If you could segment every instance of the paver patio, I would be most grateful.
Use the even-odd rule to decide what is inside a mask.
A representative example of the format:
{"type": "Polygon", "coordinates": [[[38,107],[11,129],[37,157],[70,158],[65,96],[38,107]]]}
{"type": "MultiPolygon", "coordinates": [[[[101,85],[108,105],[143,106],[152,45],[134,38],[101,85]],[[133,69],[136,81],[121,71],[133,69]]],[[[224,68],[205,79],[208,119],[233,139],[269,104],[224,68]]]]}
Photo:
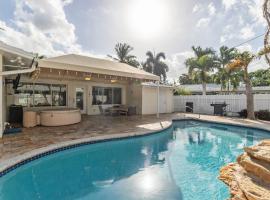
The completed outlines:
{"type": "MultiPolygon", "coordinates": [[[[5,135],[0,141],[0,163],[6,160],[33,150],[67,141],[73,141],[85,138],[92,138],[103,135],[126,134],[130,134],[145,133],[164,128],[170,125],[172,119],[180,119],[186,117],[198,118],[198,114],[192,114],[174,113],[172,114],[162,114],[158,119],[155,115],[143,116],[128,116],[130,117],[122,116],[117,117],[103,116],[83,116],[81,123],[73,125],[58,127],[42,127],[40,126],[32,128],[24,128],[22,133],[9,135],[5,135]]],[[[204,120],[237,124],[243,124],[249,126],[258,127],[270,130],[270,122],[260,121],[255,121],[244,119],[223,117],[206,115],[200,115],[200,119],[204,120]]]]}

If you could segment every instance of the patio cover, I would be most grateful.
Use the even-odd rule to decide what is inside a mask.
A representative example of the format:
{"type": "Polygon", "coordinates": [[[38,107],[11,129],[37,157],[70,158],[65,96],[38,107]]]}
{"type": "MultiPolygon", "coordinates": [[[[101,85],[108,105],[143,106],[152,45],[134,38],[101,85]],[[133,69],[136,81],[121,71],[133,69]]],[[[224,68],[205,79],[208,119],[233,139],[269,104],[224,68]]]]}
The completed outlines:
{"type": "Polygon", "coordinates": [[[140,79],[144,79],[156,81],[160,80],[159,76],[154,75],[145,71],[131,66],[127,64],[121,63],[114,61],[103,59],[96,58],[85,56],[74,54],[70,54],[66,55],[45,59],[39,60],[39,66],[45,68],[59,69],[64,70],[77,71],[89,73],[103,74],[106,75],[119,76],[140,79]]]}

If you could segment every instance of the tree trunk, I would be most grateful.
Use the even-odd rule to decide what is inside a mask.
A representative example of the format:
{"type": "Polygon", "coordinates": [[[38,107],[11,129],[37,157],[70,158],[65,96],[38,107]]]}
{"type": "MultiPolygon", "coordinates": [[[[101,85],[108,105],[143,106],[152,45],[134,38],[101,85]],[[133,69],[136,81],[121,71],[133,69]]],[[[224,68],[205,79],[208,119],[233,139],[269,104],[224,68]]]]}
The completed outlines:
{"type": "Polygon", "coordinates": [[[247,69],[245,72],[245,77],[246,91],[246,95],[247,111],[247,118],[253,120],[255,120],[254,107],[254,99],[253,95],[252,86],[251,82],[248,76],[247,69]]]}
{"type": "Polygon", "coordinates": [[[203,91],[203,95],[206,95],[206,83],[204,81],[202,84],[203,91]]]}

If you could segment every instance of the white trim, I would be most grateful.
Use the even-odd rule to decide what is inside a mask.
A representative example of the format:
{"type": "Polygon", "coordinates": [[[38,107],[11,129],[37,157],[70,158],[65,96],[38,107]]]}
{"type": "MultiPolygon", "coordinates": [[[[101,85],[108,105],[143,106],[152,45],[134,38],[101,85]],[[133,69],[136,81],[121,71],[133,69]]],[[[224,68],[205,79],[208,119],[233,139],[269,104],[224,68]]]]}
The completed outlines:
{"type": "MultiPolygon", "coordinates": [[[[4,123],[4,117],[3,108],[4,110],[3,106],[4,108],[3,100],[4,96],[3,98],[3,86],[4,88],[3,83],[3,76],[0,76],[0,106],[1,104],[0,111],[0,138],[4,137],[3,136],[4,128],[5,130],[4,123]]],[[[0,55],[0,72],[2,72],[3,68],[3,58],[1,54],[0,55]]]]}

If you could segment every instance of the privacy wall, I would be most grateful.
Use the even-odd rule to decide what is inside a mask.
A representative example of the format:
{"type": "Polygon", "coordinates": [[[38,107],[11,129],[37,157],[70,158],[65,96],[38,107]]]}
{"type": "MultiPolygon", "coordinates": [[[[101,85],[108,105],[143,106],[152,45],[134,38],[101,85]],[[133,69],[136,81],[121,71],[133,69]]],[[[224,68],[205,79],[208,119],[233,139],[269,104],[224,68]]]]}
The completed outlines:
{"type": "MultiPolygon", "coordinates": [[[[209,114],[213,114],[214,110],[214,108],[210,105],[213,103],[224,103],[224,102],[229,105],[226,107],[226,111],[234,113],[236,113],[242,110],[242,109],[246,109],[246,95],[242,94],[240,95],[208,95],[204,96],[202,95],[180,96],[175,96],[173,97],[174,103],[174,111],[177,112],[186,112],[187,106],[188,105],[192,105],[193,103],[193,113],[209,114]]],[[[270,94],[255,94],[254,97],[255,107],[255,111],[262,110],[270,110],[270,94]]]]}

